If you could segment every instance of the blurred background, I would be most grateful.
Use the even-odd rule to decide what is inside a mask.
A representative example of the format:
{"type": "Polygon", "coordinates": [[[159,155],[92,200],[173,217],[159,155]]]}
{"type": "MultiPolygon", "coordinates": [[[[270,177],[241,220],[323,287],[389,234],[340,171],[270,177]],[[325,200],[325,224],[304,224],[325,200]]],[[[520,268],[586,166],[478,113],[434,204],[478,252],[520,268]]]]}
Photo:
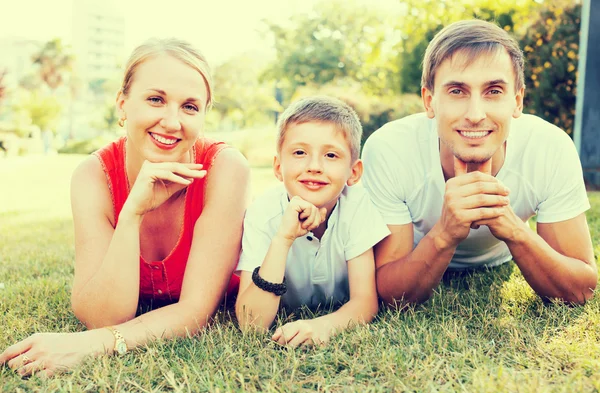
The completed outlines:
{"type": "Polygon", "coordinates": [[[459,19],[476,18],[495,21],[518,40],[526,56],[526,113],[537,114],[572,134],[574,124],[581,15],[581,2],[572,0],[343,0],[311,0],[293,1],[271,0],[172,1],[136,0],[121,2],[102,0],[32,0],[25,2],[10,0],[11,6],[0,17],[0,166],[4,158],[62,153],[90,153],[121,134],[114,105],[126,58],[133,48],[150,37],[174,36],[188,40],[203,51],[214,69],[216,105],[207,118],[206,134],[232,143],[242,151],[254,166],[270,166],[274,150],[274,124],[279,113],[293,100],[305,95],[319,93],[337,96],[352,105],[360,115],[364,128],[364,139],[384,123],[422,110],[419,94],[422,57],[427,44],[441,27],[459,19]]]}

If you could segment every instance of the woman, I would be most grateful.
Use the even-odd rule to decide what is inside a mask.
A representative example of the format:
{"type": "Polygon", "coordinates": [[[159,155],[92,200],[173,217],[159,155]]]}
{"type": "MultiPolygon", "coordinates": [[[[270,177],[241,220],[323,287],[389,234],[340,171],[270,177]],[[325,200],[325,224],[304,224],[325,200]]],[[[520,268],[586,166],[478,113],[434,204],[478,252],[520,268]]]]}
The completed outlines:
{"type": "Polygon", "coordinates": [[[205,58],[186,43],[176,40],[150,41],[135,49],[129,60],[117,102],[121,126],[125,125],[126,136],[95,153],[78,166],[72,177],[71,198],[75,230],[75,275],[72,293],[73,312],[90,329],[83,332],[60,334],[36,334],[8,348],[0,356],[0,364],[6,363],[24,376],[42,370],[47,374],[76,365],[86,356],[117,352],[121,354],[156,337],[175,337],[194,333],[206,325],[225,293],[237,290],[238,277],[232,275],[239,254],[244,212],[249,195],[249,169],[246,161],[239,152],[222,144],[202,137],[205,115],[212,102],[211,78],[205,58]]]}

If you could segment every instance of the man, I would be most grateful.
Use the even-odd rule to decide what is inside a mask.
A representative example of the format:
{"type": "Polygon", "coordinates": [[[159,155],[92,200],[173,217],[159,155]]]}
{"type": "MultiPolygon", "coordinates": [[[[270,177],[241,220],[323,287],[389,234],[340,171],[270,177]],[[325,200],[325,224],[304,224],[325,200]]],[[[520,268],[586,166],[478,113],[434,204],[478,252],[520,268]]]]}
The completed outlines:
{"type": "Polygon", "coordinates": [[[440,281],[445,271],[498,265],[513,259],[529,284],[542,298],[557,298],[570,303],[583,303],[592,296],[597,282],[597,269],[585,213],[589,207],[580,164],[574,145],[565,133],[553,125],[535,116],[522,114],[524,90],[523,55],[516,41],[506,32],[494,24],[478,20],[456,22],[440,31],[430,43],[424,57],[422,81],[422,98],[426,112],[388,123],[370,137],[363,150],[365,169],[363,182],[392,233],[375,247],[379,296],[390,304],[396,301],[417,303],[427,300],[440,281]],[[530,229],[526,221],[537,213],[537,233],[530,229]]]}

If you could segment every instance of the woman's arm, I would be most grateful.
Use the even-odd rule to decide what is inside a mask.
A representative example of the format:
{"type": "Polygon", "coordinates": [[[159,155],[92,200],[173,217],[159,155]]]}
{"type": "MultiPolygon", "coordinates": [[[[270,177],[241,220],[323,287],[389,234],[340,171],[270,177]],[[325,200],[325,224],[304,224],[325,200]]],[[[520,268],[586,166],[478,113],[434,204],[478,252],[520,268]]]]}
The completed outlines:
{"type": "Polygon", "coordinates": [[[109,218],[113,215],[112,201],[104,173],[96,157],[91,157],[76,169],[72,181],[72,206],[75,229],[75,277],[72,295],[72,304],[75,315],[89,328],[93,328],[122,323],[135,317],[138,302],[139,286],[140,225],[145,214],[158,207],[178,191],[188,186],[195,179],[204,177],[206,173],[199,164],[161,163],[144,162],[130,193],[118,217],[118,223],[115,230],[109,218]]]}
{"type": "MultiPolygon", "coordinates": [[[[124,337],[129,349],[134,348],[158,337],[167,338],[194,334],[206,325],[209,319],[214,313],[228,284],[239,254],[242,230],[242,222],[246,205],[249,198],[249,169],[246,161],[240,153],[232,149],[226,149],[220,153],[208,175],[205,207],[195,225],[192,246],[185,273],[181,295],[179,302],[147,313],[115,327],[124,337]]],[[[108,329],[94,329],[85,332],[60,334],[37,334],[6,349],[0,356],[0,364],[7,362],[11,368],[18,369],[21,374],[28,374],[41,370],[48,375],[58,370],[73,367],[86,356],[112,351],[115,341],[114,337],[108,329]],[[24,365],[23,358],[24,354],[30,362],[24,365]]]]}
{"type": "Polygon", "coordinates": [[[141,218],[126,211],[122,213],[115,229],[110,220],[113,214],[113,205],[105,174],[98,159],[90,155],[73,173],[71,185],[71,204],[74,223],[75,245],[75,268],[74,281],[71,298],[74,314],[89,328],[100,327],[124,322],[134,317],[137,309],[139,290],[139,268],[140,248],[139,233],[141,218]]]}

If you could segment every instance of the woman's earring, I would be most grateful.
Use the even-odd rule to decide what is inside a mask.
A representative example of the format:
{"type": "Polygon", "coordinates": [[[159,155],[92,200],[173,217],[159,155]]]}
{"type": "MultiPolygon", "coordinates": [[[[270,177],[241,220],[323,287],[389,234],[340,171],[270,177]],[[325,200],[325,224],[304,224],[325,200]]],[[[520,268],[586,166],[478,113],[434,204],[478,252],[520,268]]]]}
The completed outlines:
{"type": "Polygon", "coordinates": [[[118,124],[122,129],[124,126],[126,118],[123,117],[118,120],[118,124]]]}

